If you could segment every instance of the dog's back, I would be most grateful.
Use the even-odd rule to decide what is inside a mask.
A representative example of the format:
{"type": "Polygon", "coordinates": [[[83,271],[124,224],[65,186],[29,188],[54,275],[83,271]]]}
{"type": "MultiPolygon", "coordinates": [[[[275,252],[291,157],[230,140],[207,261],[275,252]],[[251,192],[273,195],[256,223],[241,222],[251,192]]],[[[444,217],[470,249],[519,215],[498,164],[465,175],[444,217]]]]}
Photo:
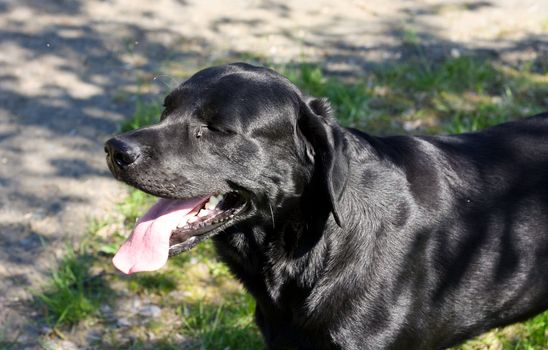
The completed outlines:
{"type": "MultiPolygon", "coordinates": [[[[380,161],[394,165],[400,174],[400,181],[381,176],[383,180],[407,184],[407,188],[396,188],[388,195],[384,194],[379,200],[401,201],[400,210],[385,210],[381,219],[392,229],[382,233],[393,238],[383,239],[393,247],[377,247],[394,253],[384,261],[385,266],[374,267],[384,275],[377,282],[382,298],[373,293],[369,296],[376,300],[374,308],[385,307],[393,311],[375,320],[395,328],[387,343],[381,335],[378,346],[393,348],[445,348],[494,327],[522,320],[548,308],[548,113],[537,116],[496,126],[477,133],[436,137],[411,137],[401,136],[372,139],[369,135],[366,144],[374,144],[380,161]],[[388,224],[397,220],[406,222],[401,228],[388,224]],[[390,321],[400,317],[400,327],[390,321]]],[[[366,180],[362,184],[369,192],[373,182],[366,180]]],[[[364,314],[364,324],[374,324],[373,320],[364,314]]],[[[389,190],[382,184],[384,193],[389,190]]],[[[368,195],[368,202],[375,199],[368,195]]],[[[377,290],[368,286],[367,291],[377,290]]]]}

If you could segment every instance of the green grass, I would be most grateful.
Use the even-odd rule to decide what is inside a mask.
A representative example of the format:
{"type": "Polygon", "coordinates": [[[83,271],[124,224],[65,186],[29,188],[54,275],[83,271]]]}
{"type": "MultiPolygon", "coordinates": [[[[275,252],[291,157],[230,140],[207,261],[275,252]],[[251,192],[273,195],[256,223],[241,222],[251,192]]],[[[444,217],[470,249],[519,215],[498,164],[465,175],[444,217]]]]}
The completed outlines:
{"type": "Polygon", "coordinates": [[[131,228],[135,223],[139,217],[143,215],[143,208],[152,206],[155,201],[153,197],[141,191],[133,189],[129,189],[129,194],[127,198],[118,205],[119,212],[123,215],[124,219],[124,223],[127,228],[131,228]]]}
{"type": "Polygon", "coordinates": [[[490,348],[509,350],[541,350],[548,349],[548,312],[545,312],[525,322],[512,325],[505,328],[496,329],[477,338],[469,341],[459,346],[454,348],[454,350],[469,350],[492,349],[490,348]]]}
{"type": "Polygon", "coordinates": [[[342,124],[378,134],[388,134],[404,132],[423,133],[457,133],[474,130],[515,118],[540,112],[547,109],[548,83],[547,66],[533,68],[531,64],[518,68],[498,64],[476,57],[461,57],[434,63],[419,59],[411,59],[404,63],[396,65],[379,65],[371,69],[363,79],[346,83],[332,77],[326,77],[318,66],[305,64],[283,69],[285,74],[311,96],[324,96],[329,98],[335,109],[337,117],[342,124]]]}
{"type": "Polygon", "coordinates": [[[183,332],[201,340],[201,347],[207,349],[226,349],[227,347],[231,349],[260,349],[264,347],[263,342],[259,335],[253,322],[253,316],[255,304],[249,295],[241,293],[242,294],[231,295],[225,296],[223,303],[216,305],[200,302],[194,305],[185,307],[180,309],[181,316],[184,321],[183,332]]]}
{"type": "Polygon", "coordinates": [[[137,275],[128,282],[128,287],[130,291],[135,292],[147,292],[161,294],[166,294],[176,289],[177,287],[177,283],[174,277],[166,273],[143,273],[137,275]]]}
{"type": "Polygon", "coordinates": [[[135,115],[131,118],[121,123],[121,131],[124,132],[136,129],[146,125],[149,125],[153,123],[158,121],[162,110],[162,106],[161,102],[153,103],[145,103],[140,99],[137,100],[135,115]]]}
{"type": "Polygon", "coordinates": [[[508,342],[508,348],[513,349],[522,349],[531,350],[537,348],[548,348],[548,311],[541,314],[526,322],[522,326],[522,337],[516,338],[508,342]]]}
{"type": "Polygon", "coordinates": [[[335,113],[341,123],[350,126],[354,126],[367,115],[369,114],[369,103],[372,97],[371,91],[364,82],[359,81],[352,84],[341,84],[341,82],[335,79],[325,77],[318,66],[306,64],[303,64],[296,67],[280,67],[280,71],[287,77],[310,95],[320,97],[328,97],[335,110],[335,113]]]}
{"type": "Polygon", "coordinates": [[[62,325],[72,325],[81,321],[95,314],[102,302],[106,301],[109,294],[109,288],[104,282],[104,278],[100,275],[91,275],[90,270],[91,264],[93,257],[88,253],[84,247],[74,250],[71,246],[67,246],[65,255],[56,270],[52,273],[49,285],[42,291],[36,295],[38,305],[42,307],[46,321],[51,325],[55,327],[62,325]]]}
{"type": "Polygon", "coordinates": [[[19,338],[19,334],[7,334],[7,333],[4,329],[0,329],[0,350],[8,350],[14,348],[17,343],[17,339],[19,338]]]}
{"type": "MultiPolygon", "coordinates": [[[[166,267],[157,272],[137,274],[128,277],[113,273],[110,260],[134,223],[156,199],[137,190],[128,189],[128,195],[118,206],[116,215],[105,221],[95,221],[90,224],[90,233],[84,244],[76,250],[69,249],[47,287],[36,297],[46,320],[58,328],[77,327],[85,319],[101,325],[102,339],[96,344],[99,348],[144,349],[260,349],[265,348],[253,320],[254,301],[233,278],[225,265],[219,261],[210,242],[206,241],[188,253],[170,259],[166,267]],[[114,306],[120,303],[119,294],[137,295],[158,304],[169,317],[151,320],[123,331],[131,335],[130,341],[117,339],[117,328],[97,314],[96,309],[105,302],[114,306]],[[111,272],[103,276],[89,273],[92,266],[111,272]],[[147,333],[155,333],[155,339],[149,339],[147,333]],[[175,338],[175,334],[181,335],[183,340],[175,338]]],[[[303,64],[273,67],[283,73],[310,95],[329,97],[340,123],[376,134],[411,133],[458,133],[476,130],[505,121],[548,109],[548,65],[525,63],[518,67],[506,66],[476,57],[462,57],[431,63],[419,57],[400,64],[375,66],[360,79],[346,80],[325,75],[319,65],[303,64]]],[[[548,348],[548,311],[526,322],[493,331],[455,348],[463,350],[482,349],[526,350],[548,348]]],[[[157,120],[161,110],[160,103],[147,104],[140,101],[137,105],[135,116],[121,126],[123,131],[139,128],[157,120]]],[[[410,44],[416,39],[409,33],[410,44]]]]}

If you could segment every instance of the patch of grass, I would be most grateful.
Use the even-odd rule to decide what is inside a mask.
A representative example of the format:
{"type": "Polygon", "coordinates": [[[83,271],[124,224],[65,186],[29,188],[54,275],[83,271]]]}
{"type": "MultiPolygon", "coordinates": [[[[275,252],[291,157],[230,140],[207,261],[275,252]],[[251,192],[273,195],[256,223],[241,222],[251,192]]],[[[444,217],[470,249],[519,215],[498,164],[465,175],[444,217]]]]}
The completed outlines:
{"type": "Polygon", "coordinates": [[[463,57],[448,59],[437,64],[430,63],[426,61],[421,61],[417,63],[410,63],[404,64],[388,69],[378,69],[377,73],[381,82],[395,86],[395,82],[403,91],[434,92],[438,92],[442,91],[451,92],[457,92],[472,91],[478,93],[483,93],[491,89],[495,90],[502,84],[502,77],[491,63],[472,57],[463,56],[463,57]]]}
{"type": "Polygon", "coordinates": [[[169,338],[165,338],[152,341],[148,340],[141,339],[137,339],[129,344],[122,345],[118,345],[116,348],[120,350],[126,349],[131,350],[178,350],[183,349],[188,350],[192,349],[192,345],[196,342],[178,342],[169,338]]]}
{"type": "Polygon", "coordinates": [[[197,349],[264,349],[264,344],[254,324],[253,316],[255,304],[252,298],[246,294],[236,294],[238,295],[226,296],[224,303],[219,305],[199,303],[179,309],[183,320],[183,333],[199,339],[201,343],[197,349]]]}
{"type": "Polygon", "coordinates": [[[314,65],[306,64],[281,69],[289,78],[311,96],[328,97],[333,105],[337,117],[344,125],[358,128],[374,134],[389,134],[403,132],[426,133],[456,133],[478,129],[501,122],[536,113],[548,109],[548,78],[545,67],[532,62],[517,68],[503,65],[478,57],[463,56],[456,58],[451,58],[435,63],[419,58],[411,59],[405,63],[394,65],[379,65],[370,70],[365,79],[347,82],[333,77],[326,77],[320,67],[314,65]]]}
{"type": "Polygon", "coordinates": [[[133,188],[129,188],[129,193],[127,198],[119,204],[118,208],[120,213],[124,216],[124,223],[127,228],[132,228],[135,224],[138,219],[144,214],[143,208],[146,208],[152,206],[156,200],[154,197],[139,190],[133,188]]]}
{"type": "Polygon", "coordinates": [[[548,349],[548,312],[545,312],[522,324],[522,336],[510,342],[508,348],[517,350],[520,349],[528,350],[537,349],[548,349]]]}
{"type": "Polygon", "coordinates": [[[369,102],[372,96],[370,90],[364,82],[355,82],[352,84],[345,84],[335,79],[326,77],[319,66],[308,64],[304,64],[294,67],[281,67],[280,71],[289,79],[310,95],[317,97],[327,97],[333,106],[335,114],[341,123],[348,126],[357,126],[360,120],[366,119],[369,111],[369,102]]]}
{"type": "Polygon", "coordinates": [[[6,331],[4,329],[0,329],[0,350],[8,350],[14,348],[17,343],[17,340],[19,336],[19,334],[12,335],[8,335],[6,331]]]}
{"type": "Polygon", "coordinates": [[[101,304],[106,301],[109,294],[109,290],[105,283],[102,275],[92,275],[90,272],[91,263],[93,258],[83,247],[76,251],[68,245],[65,255],[56,270],[52,273],[49,285],[35,296],[39,306],[44,309],[45,318],[49,324],[55,327],[63,325],[73,325],[95,314],[101,304]]]}
{"type": "Polygon", "coordinates": [[[124,132],[136,129],[146,125],[149,125],[159,121],[159,119],[162,110],[162,106],[160,102],[156,103],[145,103],[141,100],[138,100],[136,106],[136,110],[132,118],[122,122],[121,127],[121,131],[124,132]]]}
{"type": "Polygon", "coordinates": [[[420,38],[418,34],[416,29],[411,27],[407,27],[402,29],[402,39],[403,43],[411,45],[418,46],[420,43],[420,38]]]}
{"type": "Polygon", "coordinates": [[[545,312],[525,322],[516,324],[503,328],[496,329],[482,335],[459,346],[453,348],[453,350],[475,350],[492,349],[515,350],[539,350],[548,348],[548,312],[545,312]]]}
{"type": "Polygon", "coordinates": [[[149,292],[153,292],[159,294],[166,294],[176,289],[178,284],[174,276],[164,273],[142,273],[131,277],[128,283],[128,287],[130,291],[135,292],[140,292],[144,291],[149,292]]]}

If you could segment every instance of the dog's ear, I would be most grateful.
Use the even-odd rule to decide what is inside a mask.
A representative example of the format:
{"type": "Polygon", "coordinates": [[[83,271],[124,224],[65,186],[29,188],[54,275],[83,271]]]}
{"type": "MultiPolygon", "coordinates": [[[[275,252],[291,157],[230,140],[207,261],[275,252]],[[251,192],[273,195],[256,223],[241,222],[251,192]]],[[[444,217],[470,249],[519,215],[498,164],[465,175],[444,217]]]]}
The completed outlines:
{"type": "Polygon", "coordinates": [[[305,139],[306,152],[308,157],[314,162],[315,166],[314,175],[319,177],[320,186],[325,190],[325,194],[330,204],[330,209],[337,224],[342,227],[341,220],[339,213],[339,201],[346,185],[348,172],[348,159],[345,155],[345,150],[346,146],[344,136],[341,128],[336,122],[332,115],[332,109],[327,99],[310,99],[306,101],[302,101],[300,115],[298,121],[298,126],[305,139]]]}

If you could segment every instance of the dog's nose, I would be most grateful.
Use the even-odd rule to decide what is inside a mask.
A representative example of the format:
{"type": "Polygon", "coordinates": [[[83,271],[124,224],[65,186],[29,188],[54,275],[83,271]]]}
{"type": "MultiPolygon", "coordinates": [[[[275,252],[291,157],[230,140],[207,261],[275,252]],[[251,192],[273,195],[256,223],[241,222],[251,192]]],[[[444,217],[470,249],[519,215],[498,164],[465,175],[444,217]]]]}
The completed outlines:
{"type": "Polygon", "coordinates": [[[108,161],[112,164],[120,168],[124,168],[135,162],[139,157],[141,153],[139,147],[135,144],[125,140],[120,139],[115,137],[109,140],[105,144],[105,151],[107,154],[108,161]]]}

